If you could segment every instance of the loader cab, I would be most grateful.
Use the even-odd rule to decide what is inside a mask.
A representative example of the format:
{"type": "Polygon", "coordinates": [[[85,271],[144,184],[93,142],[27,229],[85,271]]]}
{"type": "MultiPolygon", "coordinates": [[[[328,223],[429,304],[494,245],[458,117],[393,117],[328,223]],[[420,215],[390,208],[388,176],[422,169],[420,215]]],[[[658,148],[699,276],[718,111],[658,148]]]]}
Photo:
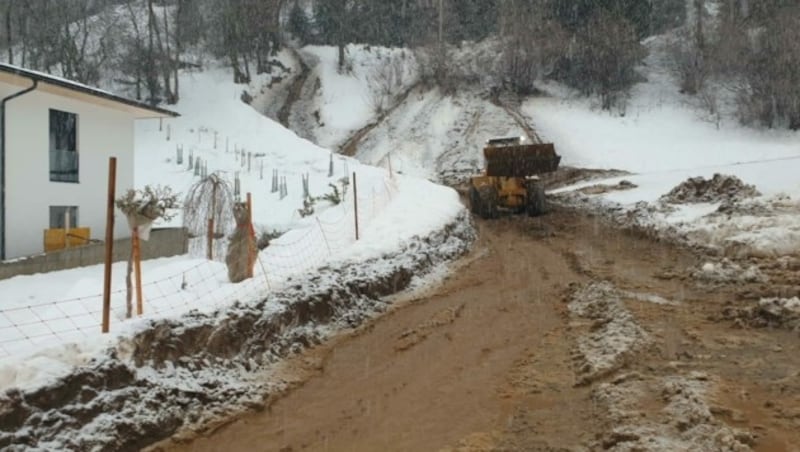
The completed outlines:
{"type": "Polygon", "coordinates": [[[526,137],[522,136],[514,136],[516,137],[511,137],[493,138],[486,141],[486,147],[495,147],[514,146],[526,144],[526,137]]]}

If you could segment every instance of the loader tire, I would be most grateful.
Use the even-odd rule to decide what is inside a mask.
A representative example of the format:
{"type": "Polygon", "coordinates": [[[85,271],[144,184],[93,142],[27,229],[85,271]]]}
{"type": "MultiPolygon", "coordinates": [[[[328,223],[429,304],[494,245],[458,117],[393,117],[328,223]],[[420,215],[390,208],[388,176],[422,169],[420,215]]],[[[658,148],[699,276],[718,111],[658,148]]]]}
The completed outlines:
{"type": "Polygon", "coordinates": [[[475,215],[482,216],[482,206],[481,202],[480,195],[476,187],[471,185],[469,189],[470,211],[475,215]]]}
{"type": "Polygon", "coordinates": [[[471,186],[469,190],[470,205],[470,209],[472,213],[484,219],[491,219],[497,217],[497,195],[496,190],[492,187],[484,187],[478,188],[471,186]]]}
{"type": "Polygon", "coordinates": [[[497,191],[494,187],[490,186],[479,188],[478,192],[480,199],[481,210],[480,217],[487,219],[494,219],[499,217],[498,203],[499,199],[497,191]]]}
{"type": "Polygon", "coordinates": [[[544,185],[538,181],[530,184],[527,188],[527,197],[526,208],[528,215],[532,217],[542,215],[546,213],[547,206],[546,205],[545,192],[544,185]]]}

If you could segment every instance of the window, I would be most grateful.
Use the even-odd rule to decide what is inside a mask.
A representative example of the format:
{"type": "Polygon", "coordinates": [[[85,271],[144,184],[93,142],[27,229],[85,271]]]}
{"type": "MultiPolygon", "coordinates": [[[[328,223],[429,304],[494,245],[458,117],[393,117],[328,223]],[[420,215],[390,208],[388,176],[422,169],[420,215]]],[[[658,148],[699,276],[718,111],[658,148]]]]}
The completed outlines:
{"type": "Polygon", "coordinates": [[[50,181],[61,182],[70,182],[77,183],[79,179],[79,156],[77,146],[77,114],[50,109],[49,114],[49,133],[50,181]]]}
{"type": "Polygon", "coordinates": [[[67,224],[67,219],[69,222],[70,228],[76,228],[79,223],[78,214],[78,206],[50,206],[50,229],[65,229],[67,224]],[[69,219],[66,218],[68,214],[69,219]]]}

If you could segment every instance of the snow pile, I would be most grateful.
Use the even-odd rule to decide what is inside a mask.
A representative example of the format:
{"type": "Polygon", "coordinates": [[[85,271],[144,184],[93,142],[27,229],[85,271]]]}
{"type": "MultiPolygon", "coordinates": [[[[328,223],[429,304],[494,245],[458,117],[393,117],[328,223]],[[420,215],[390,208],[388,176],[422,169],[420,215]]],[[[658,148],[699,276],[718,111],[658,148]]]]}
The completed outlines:
{"type": "Polygon", "coordinates": [[[609,430],[597,446],[602,449],[621,452],[645,450],[653,451],[698,450],[750,451],[756,439],[747,432],[732,428],[715,419],[706,396],[714,388],[709,376],[700,372],[693,372],[684,376],[670,376],[651,381],[645,380],[637,374],[624,375],[609,383],[600,384],[592,393],[593,400],[607,412],[609,430]],[[652,394],[660,394],[665,407],[653,416],[646,412],[652,394]]]}
{"type": "Polygon", "coordinates": [[[708,214],[692,228],[691,225],[686,225],[692,238],[698,242],[706,241],[723,250],[725,254],[737,257],[774,257],[795,255],[800,254],[800,197],[790,197],[783,194],[774,196],[751,199],[724,204],[715,211],[708,214]]]}
{"type": "Polygon", "coordinates": [[[800,202],[785,195],[755,198],[721,205],[716,203],[672,204],[661,201],[639,201],[628,205],[610,201],[611,193],[601,196],[585,195],[577,189],[573,191],[558,191],[550,198],[555,203],[587,211],[608,219],[619,226],[660,239],[686,245],[704,253],[738,259],[755,258],[773,258],[800,254],[800,202]]]}
{"type": "Polygon", "coordinates": [[[267,399],[293,383],[272,377],[273,364],[279,359],[325,339],[338,329],[357,326],[366,319],[386,310],[390,302],[384,297],[410,286],[414,280],[467,252],[476,235],[468,214],[463,211],[440,231],[412,239],[395,252],[365,261],[328,266],[292,280],[291,285],[257,302],[234,304],[209,313],[195,311],[175,319],[150,320],[141,330],[45,387],[6,391],[0,398],[0,450],[15,447],[27,450],[134,450],[165,438],[184,428],[200,428],[217,418],[235,411],[264,408],[267,399]]]}
{"type": "Polygon", "coordinates": [[[748,283],[758,282],[765,283],[768,279],[755,264],[746,268],[726,258],[717,262],[706,262],[702,265],[696,268],[690,270],[690,276],[694,279],[707,284],[712,284],[716,283],[720,284],[737,283],[743,282],[748,283]]]}
{"type": "Polygon", "coordinates": [[[735,176],[725,175],[715,173],[711,179],[706,179],[702,177],[691,177],[674,188],[668,193],[661,197],[663,201],[676,204],[687,203],[705,203],[728,202],[749,197],[759,196],[760,194],[753,185],[747,185],[735,176]]]}
{"type": "Polygon", "coordinates": [[[590,322],[589,331],[582,334],[577,341],[576,365],[578,374],[578,385],[588,384],[611,373],[624,366],[633,354],[641,350],[651,342],[649,334],[637,324],[632,314],[628,311],[620,297],[620,293],[608,282],[592,283],[574,292],[568,306],[572,316],[590,322]]]}

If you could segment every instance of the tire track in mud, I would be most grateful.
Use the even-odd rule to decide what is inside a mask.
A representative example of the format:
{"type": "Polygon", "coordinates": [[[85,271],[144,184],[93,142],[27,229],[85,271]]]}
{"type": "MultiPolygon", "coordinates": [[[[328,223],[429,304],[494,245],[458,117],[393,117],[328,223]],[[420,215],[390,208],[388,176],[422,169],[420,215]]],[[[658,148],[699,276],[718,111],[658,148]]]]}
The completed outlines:
{"type": "Polygon", "coordinates": [[[495,105],[502,108],[517,124],[521,128],[525,131],[526,135],[531,142],[536,143],[544,143],[533,127],[531,121],[520,111],[520,101],[515,94],[513,100],[504,100],[502,93],[494,93],[491,98],[491,102],[495,105]]]}

